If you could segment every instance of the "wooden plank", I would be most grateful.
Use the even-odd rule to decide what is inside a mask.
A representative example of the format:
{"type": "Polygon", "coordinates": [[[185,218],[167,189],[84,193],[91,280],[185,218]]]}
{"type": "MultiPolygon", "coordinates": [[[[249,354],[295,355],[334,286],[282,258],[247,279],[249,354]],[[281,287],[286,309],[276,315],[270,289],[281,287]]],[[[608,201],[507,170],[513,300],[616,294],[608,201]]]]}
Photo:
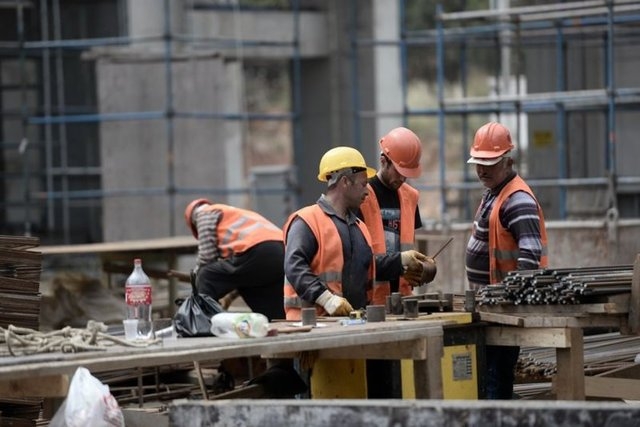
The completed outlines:
{"type": "Polygon", "coordinates": [[[17,380],[0,381],[0,397],[6,397],[19,398],[26,397],[66,397],[69,386],[69,375],[51,375],[36,378],[28,378],[17,380]]]}
{"type": "Polygon", "coordinates": [[[599,397],[616,398],[632,400],[640,400],[640,381],[636,379],[618,378],[606,377],[585,377],[585,395],[591,397],[599,397]]]}
{"type": "Polygon", "coordinates": [[[480,320],[490,322],[506,325],[521,327],[524,326],[524,318],[510,314],[493,313],[485,312],[480,312],[480,320]]]}
{"type": "Polygon", "coordinates": [[[441,339],[436,339],[433,337],[428,337],[423,341],[426,347],[427,355],[427,360],[414,360],[413,365],[414,377],[415,397],[418,399],[443,399],[443,390],[441,366],[441,359],[443,355],[443,343],[441,339]]]}
{"type": "Polygon", "coordinates": [[[569,341],[569,346],[566,348],[556,348],[557,372],[555,380],[555,389],[558,400],[585,400],[584,354],[583,336],[583,332],[581,328],[571,328],[566,330],[566,335],[569,341]]]}
{"type": "Polygon", "coordinates": [[[486,328],[485,332],[487,345],[533,346],[540,347],[558,347],[562,348],[570,346],[570,342],[565,328],[526,328],[504,327],[495,327],[491,326],[486,328]]]}
{"type": "MultiPolygon", "coordinates": [[[[378,344],[353,346],[328,349],[322,349],[317,352],[317,359],[354,359],[354,354],[360,359],[383,359],[388,360],[411,359],[423,359],[427,358],[427,353],[426,349],[422,344],[422,339],[406,341],[396,343],[392,346],[382,346],[378,344]]],[[[295,358],[299,357],[299,353],[278,353],[262,357],[271,358],[295,358]]]]}
{"type": "Polygon", "coordinates": [[[640,254],[637,255],[634,263],[631,290],[631,296],[629,304],[629,309],[628,324],[630,332],[637,335],[640,334],[640,254]]]}
{"type": "Polygon", "coordinates": [[[47,255],[74,254],[90,254],[132,252],[154,252],[175,251],[187,253],[197,249],[197,241],[194,237],[190,236],[180,236],[152,239],[88,244],[49,246],[41,246],[39,249],[42,254],[47,255]]]}

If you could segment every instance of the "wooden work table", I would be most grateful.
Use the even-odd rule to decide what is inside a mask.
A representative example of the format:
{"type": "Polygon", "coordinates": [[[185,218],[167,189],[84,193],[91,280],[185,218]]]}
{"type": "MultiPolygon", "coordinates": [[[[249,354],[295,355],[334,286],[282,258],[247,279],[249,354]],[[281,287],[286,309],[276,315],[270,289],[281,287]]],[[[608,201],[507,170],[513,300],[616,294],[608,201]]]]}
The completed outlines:
{"type": "MultiPolygon", "coordinates": [[[[287,354],[299,356],[301,352],[317,351],[320,358],[352,358],[355,351],[361,358],[414,359],[416,397],[422,398],[442,398],[442,380],[440,364],[443,348],[443,336],[442,321],[412,321],[371,323],[359,325],[342,326],[336,322],[327,322],[325,327],[315,328],[308,332],[288,333],[270,337],[251,339],[226,339],[213,337],[172,339],[144,348],[134,348],[123,346],[111,346],[105,351],[98,351],[68,354],[58,352],[23,356],[6,356],[0,358],[0,390],[13,390],[17,395],[20,387],[31,390],[45,390],[47,380],[63,388],[68,385],[68,378],[82,365],[93,373],[134,368],[262,355],[267,356],[287,354]]],[[[288,323],[272,323],[273,328],[291,328],[288,323]]],[[[8,355],[6,344],[1,344],[0,351],[8,355]]],[[[52,391],[41,397],[54,396],[52,391]]]]}
{"type": "Polygon", "coordinates": [[[527,346],[555,348],[557,371],[553,386],[558,400],[585,400],[584,349],[583,328],[600,327],[626,331],[628,316],[628,295],[625,303],[614,302],[597,304],[530,306],[483,306],[479,308],[480,319],[491,323],[485,330],[487,345],[527,346]]]}

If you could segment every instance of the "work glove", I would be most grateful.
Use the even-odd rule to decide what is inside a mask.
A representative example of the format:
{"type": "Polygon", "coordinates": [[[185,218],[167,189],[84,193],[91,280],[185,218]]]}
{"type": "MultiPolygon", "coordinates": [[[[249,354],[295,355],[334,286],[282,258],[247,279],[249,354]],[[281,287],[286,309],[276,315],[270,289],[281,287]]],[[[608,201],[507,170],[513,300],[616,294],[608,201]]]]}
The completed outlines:
{"type": "Polygon", "coordinates": [[[421,263],[425,261],[429,258],[427,256],[415,250],[409,250],[401,252],[401,259],[402,265],[405,271],[412,270],[417,270],[421,272],[423,267],[421,263]]]}
{"type": "Polygon", "coordinates": [[[329,315],[334,316],[348,316],[351,311],[353,311],[353,308],[349,302],[344,298],[339,296],[332,293],[328,290],[325,290],[316,300],[316,304],[320,305],[327,311],[329,315]]]}
{"type": "Polygon", "coordinates": [[[400,252],[400,259],[402,262],[402,267],[404,271],[402,275],[411,286],[419,286],[422,282],[422,273],[424,269],[423,262],[427,260],[427,256],[415,250],[411,249],[411,250],[400,252]]]}

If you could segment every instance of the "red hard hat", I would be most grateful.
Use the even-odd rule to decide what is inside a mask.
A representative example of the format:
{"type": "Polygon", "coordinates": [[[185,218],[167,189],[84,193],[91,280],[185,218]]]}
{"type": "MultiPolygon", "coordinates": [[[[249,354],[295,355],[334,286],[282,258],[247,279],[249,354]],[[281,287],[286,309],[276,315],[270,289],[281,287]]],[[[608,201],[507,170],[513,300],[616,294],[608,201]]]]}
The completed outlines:
{"type": "Polygon", "coordinates": [[[478,129],[475,134],[474,141],[470,149],[471,158],[468,163],[490,164],[493,161],[497,161],[504,155],[514,148],[509,130],[502,124],[495,122],[489,122],[478,129]]]}
{"type": "Polygon", "coordinates": [[[399,127],[393,129],[379,141],[383,155],[390,159],[397,171],[405,177],[412,178],[417,178],[421,173],[421,167],[420,162],[422,151],[422,143],[416,134],[412,131],[404,127],[399,127]]]}
{"type": "Polygon", "coordinates": [[[186,223],[189,228],[196,239],[198,238],[197,229],[192,220],[192,216],[193,212],[196,208],[202,204],[213,204],[208,199],[200,198],[194,200],[188,204],[185,210],[184,215],[186,223]]]}

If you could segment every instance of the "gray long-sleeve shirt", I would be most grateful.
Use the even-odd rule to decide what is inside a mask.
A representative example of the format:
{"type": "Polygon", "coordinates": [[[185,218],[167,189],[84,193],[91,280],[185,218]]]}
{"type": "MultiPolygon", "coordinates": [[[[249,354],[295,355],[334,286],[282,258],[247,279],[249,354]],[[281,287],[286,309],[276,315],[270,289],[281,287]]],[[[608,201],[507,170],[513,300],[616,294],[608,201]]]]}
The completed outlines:
{"type": "MultiPolygon", "coordinates": [[[[368,277],[370,265],[373,260],[373,252],[357,224],[358,220],[354,213],[349,212],[346,221],[339,217],[323,195],[317,202],[321,209],[329,216],[335,225],[341,240],[343,253],[342,288],[343,295],[355,309],[365,308],[367,304],[366,290],[371,284],[368,277]]],[[[323,292],[328,289],[326,285],[311,269],[311,262],[319,249],[317,240],[306,222],[300,218],[295,218],[287,231],[284,267],[286,277],[293,286],[301,299],[309,303],[314,303],[323,292]]]]}

